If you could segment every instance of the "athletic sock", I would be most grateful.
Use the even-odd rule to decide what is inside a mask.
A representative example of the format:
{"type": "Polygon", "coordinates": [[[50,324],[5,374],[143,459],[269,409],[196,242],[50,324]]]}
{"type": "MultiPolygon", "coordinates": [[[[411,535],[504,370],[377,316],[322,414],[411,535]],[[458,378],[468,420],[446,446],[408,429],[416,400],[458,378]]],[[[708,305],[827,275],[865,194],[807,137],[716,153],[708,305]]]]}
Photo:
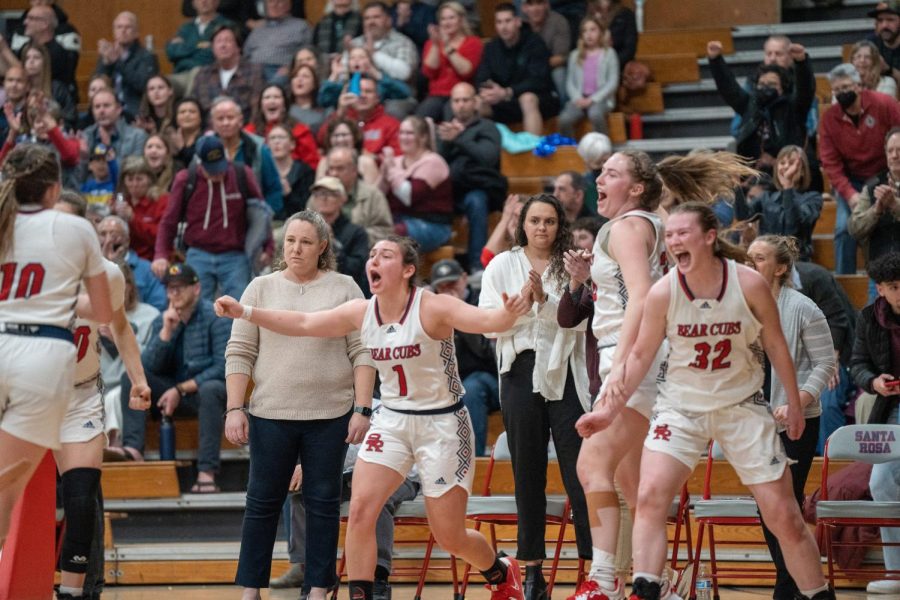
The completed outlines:
{"type": "Polygon", "coordinates": [[[807,598],[813,598],[817,594],[821,592],[828,591],[829,587],[827,583],[820,587],[809,590],[800,590],[800,593],[807,598]]]}
{"type": "Polygon", "coordinates": [[[363,581],[355,580],[348,583],[349,595],[349,600],[372,600],[373,596],[373,581],[363,581]]]}
{"type": "Polygon", "coordinates": [[[495,559],[494,564],[487,570],[480,572],[485,578],[488,584],[493,585],[498,585],[503,583],[506,581],[508,568],[506,564],[501,561],[498,555],[495,559]]]}
{"type": "Polygon", "coordinates": [[[642,578],[651,583],[660,583],[663,579],[659,576],[643,572],[635,572],[633,575],[633,579],[642,578]]]}
{"type": "Polygon", "coordinates": [[[375,571],[375,580],[386,581],[390,578],[390,570],[380,565],[377,565],[375,571]]]}
{"type": "Polygon", "coordinates": [[[67,594],[75,598],[81,598],[83,594],[83,588],[81,587],[76,588],[74,587],[60,586],[59,590],[59,594],[67,594]]]}
{"type": "Polygon", "coordinates": [[[593,546],[593,553],[589,579],[597,582],[603,587],[607,589],[612,589],[615,585],[615,557],[616,556],[593,546]]]}

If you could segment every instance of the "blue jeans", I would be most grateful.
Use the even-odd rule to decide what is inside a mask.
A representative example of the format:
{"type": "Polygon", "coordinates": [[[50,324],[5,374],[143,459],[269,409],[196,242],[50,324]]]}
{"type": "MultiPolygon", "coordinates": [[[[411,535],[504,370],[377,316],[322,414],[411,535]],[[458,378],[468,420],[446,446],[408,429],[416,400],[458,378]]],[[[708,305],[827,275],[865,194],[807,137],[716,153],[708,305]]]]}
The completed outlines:
{"type": "Polygon", "coordinates": [[[820,399],[822,410],[820,421],[819,437],[817,445],[817,455],[823,455],[825,440],[836,430],[846,424],[846,416],[844,411],[849,401],[850,392],[854,387],[848,371],[844,366],[838,365],[839,380],[838,385],[833,389],[825,388],[821,394],[820,399]]]}
{"type": "Polygon", "coordinates": [[[395,222],[403,223],[406,227],[408,236],[415,240],[419,245],[422,254],[431,252],[446,244],[450,240],[451,234],[451,225],[432,222],[412,217],[401,215],[395,215],[395,222]]]}
{"type": "Polygon", "coordinates": [[[465,194],[456,210],[463,212],[467,218],[469,232],[467,250],[468,267],[470,272],[483,270],[480,259],[482,250],[487,242],[488,230],[489,198],[484,190],[471,190],[465,194]]]}
{"type": "Polygon", "coordinates": [[[202,298],[213,302],[219,295],[228,295],[239,300],[251,278],[250,265],[245,253],[241,251],[233,251],[215,254],[195,248],[189,248],[186,253],[186,262],[194,268],[200,280],[202,298]]]}
{"type": "Polygon", "coordinates": [[[462,399],[470,414],[475,435],[475,450],[477,456],[485,456],[485,450],[487,434],[487,426],[489,413],[500,409],[498,377],[494,372],[476,371],[466,376],[462,382],[465,389],[465,394],[462,399]]]}
{"type": "MultiPolygon", "coordinates": [[[[854,274],[858,271],[856,261],[857,255],[857,244],[848,231],[848,222],[852,212],[847,201],[834,189],[834,195],[837,202],[836,220],[834,234],[835,274],[854,274]]],[[[857,183],[851,181],[855,189],[857,183]]]]}
{"type": "Polygon", "coordinates": [[[345,441],[351,411],[342,417],[324,420],[275,420],[249,416],[250,452],[250,471],[238,568],[235,583],[243,587],[258,588],[268,587],[271,571],[272,553],[277,531],[278,519],[287,494],[289,482],[298,458],[303,470],[303,500],[307,515],[306,558],[305,578],[307,586],[329,588],[335,583],[336,558],[340,524],[340,509],[343,465],[347,447],[345,441]]]}
{"type": "MultiPolygon", "coordinates": [[[[869,486],[874,501],[895,501],[900,500],[900,460],[886,463],[874,465],[870,478],[869,486]]],[[[900,570],[900,546],[883,548],[885,568],[892,570],[900,570]]],[[[882,542],[900,543],[900,528],[880,528],[882,542]]],[[[895,407],[887,423],[898,423],[898,408],[895,407]]]]}

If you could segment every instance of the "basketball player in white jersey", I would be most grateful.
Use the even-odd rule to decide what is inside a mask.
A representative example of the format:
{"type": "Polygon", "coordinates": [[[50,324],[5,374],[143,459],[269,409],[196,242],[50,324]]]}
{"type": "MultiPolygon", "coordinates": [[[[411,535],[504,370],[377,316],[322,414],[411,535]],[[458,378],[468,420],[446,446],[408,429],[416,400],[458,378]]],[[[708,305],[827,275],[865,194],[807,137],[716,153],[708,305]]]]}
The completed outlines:
{"type": "Polygon", "coordinates": [[[7,157],[2,170],[3,181],[0,185],[0,477],[9,470],[15,474],[0,485],[0,547],[7,534],[14,505],[47,449],[60,449],[60,426],[72,396],[76,351],[71,330],[78,293],[83,282],[98,322],[107,323],[112,315],[108,285],[96,233],[87,221],[52,210],[60,191],[60,168],[56,154],[44,147],[29,144],[16,147],[7,157]]]}
{"type": "MultiPolygon", "coordinates": [[[[99,325],[84,316],[90,316],[91,308],[89,298],[80,297],[74,329],[76,353],[75,392],[61,427],[61,449],[54,452],[62,484],[62,494],[66,523],[60,558],[61,577],[57,600],[74,600],[82,597],[82,590],[95,535],[103,451],[106,444],[104,408],[100,375],[99,325]]],[[[105,272],[109,282],[113,315],[110,325],[110,331],[133,385],[130,401],[130,407],[141,411],[150,407],[150,392],[144,373],[138,344],[124,309],[125,297],[125,280],[122,271],[115,263],[104,259],[105,272]]],[[[85,217],[86,203],[77,193],[67,191],[61,195],[55,210],[81,217],[85,217]]]]}
{"type": "Polygon", "coordinates": [[[676,267],[649,290],[638,335],[622,372],[611,375],[593,418],[578,422],[579,432],[586,437],[610,425],[642,380],[662,343],[668,338],[669,350],[666,378],[662,384],[642,457],[637,512],[633,531],[634,569],[632,600],[652,600],[674,596],[661,578],[666,556],[666,515],[675,493],[683,486],[711,438],[718,442],[743,483],[752,491],[762,516],[783,547],[792,549],[784,559],[802,595],[813,600],[834,600],[823,578],[818,549],[794,499],[788,461],[778,434],[778,428],[762,392],[764,350],[784,387],[789,400],[786,421],[788,437],[798,440],[805,424],[793,364],[781,329],[778,311],[768,283],[755,271],[726,258],[743,252],[717,238],[717,218],[707,204],[692,202],[675,207],[666,222],[666,244],[676,267]]]}
{"type": "MultiPolygon", "coordinates": [[[[724,153],[668,158],[656,165],[645,152],[625,151],[610,156],[597,179],[598,211],[610,220],[598,232],[591,257],[574,251],[567,253],[568,262],[589,262],[595,302],[592,327],[598,343],[600,377],[605,383],[613,373],[620,373],[637,335],[646,296],[651,286],[665,274],[667,261],[663,229],[664,213],[659,207],[664,186],[674,193],[690,193],[683,186],[706,189],[715,194],[730,194],[742,175],[753,173],[734,156],[724,153]],[[714,164],[716,169],[698,170],[696,165],[714,164]]],[[[624,581],[616,575],[616,551],[620,522],[620,505],[614,485],[618,483],[629,507],[636,504],[642,444],[657,395],[657,382],[664,377],[666,346],[661,344],[645,376],[628,399],[625,409],[618,413],[614,424],[583,442],[578,461],[579,478],[585,491],[592,534],[593,558],[589,576],[568,600],[618,600],[624,597],[624,581]]]]}
{"type": "Polygon", "coordinates": [[[350,599],[371,600],[376,558],[375,523],[382,507],[414,464],[418,469],[432,533],[444,550],[467,561],[484,574],[492,591],[491,600],[523,599],[521,578],[516,560],[497,556],[482,534],[465,528],[466,505],[474,474],[474,440],[468,413],[460,399],[464,392],[456,369],[453,329],[475,334],[508,330],[533,304],[530,288],[512,297],[503,296],[504,308],[480,309],[451,296],[434,294],[413,284],[418,261],[415,243],[408,238],[391,236],[372,247],[366,268],[373,299],[353,300],[331,310],[309,313],[249,308],[226,296],[216,300],[217,315],[244,319],[283,335],[335,337],[359,330],[377,365],[381,381],[381,406],[362,445],[354,472],[346,546],[350,599]]]}

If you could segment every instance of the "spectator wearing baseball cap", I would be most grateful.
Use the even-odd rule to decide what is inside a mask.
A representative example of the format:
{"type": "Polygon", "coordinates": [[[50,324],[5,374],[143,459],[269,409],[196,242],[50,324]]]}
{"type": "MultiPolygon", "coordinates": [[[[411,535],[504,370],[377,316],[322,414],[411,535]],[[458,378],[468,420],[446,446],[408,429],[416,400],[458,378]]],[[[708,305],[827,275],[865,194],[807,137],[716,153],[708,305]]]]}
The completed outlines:
{"type": "Polygon", "coordinates": [[[882,75],[891,76],[900,83],[900,0],[891,0],[878,3],[867,15],[876,20],[873,34],[868,37],[877,47],[884,62],[882,75]]]}
{"type": "MultiPolygon", "coordinates": [[[[487,426],[489,413],[500,409],[499,390],[495,355],[492,343],[482,335],[464,333],[454,330],[454,338],[458,368],[465,390],[463,401],[470,413],[475,434],[475,453],[480,456],[486,455],[487,426]]],[[[431,287],[435,293],[452,295],[474,306],[478,306],[478,293],[468,285],[468,276],[462,267],[456,260],[446,259],[437,262],[433,265],[430,275],[431,287]]]]}
{"type": "MultiPolygon", "coordinates": [[[[202,277],[193,267],[183,263],[176,263],[166,267],[163,277],[169,306],[153,323],[149,340],[142,354],[142,362],[151,391],[152,402],[150,412],[153,417],[168,416],[197,416],[199,420],[198,476],[191,493],[219,492],[215,479],[220,463],[220,446],[223,427],[222,415],[226,402],[225,375],[225,350],[231,330],[230,324],[216,317],[212,303],[201,298],[202,277]]],[[[133,460],[143,460],[147,413],[127,407],[131,384],[126,374],[122,379],[122,436],[124,457],[133,460]]]]}
{"type": "Polygon", "coordinates": [[[89,204],[100,204],[110,206],[118,178],[118,164],[114,150],[102,142],[98,142],[91,149],[88,156],[88,170],[90,174],[81,186],[80,191],[85,197],[89,204]]]}
{"type": "MultiPolygon", "coordinates": [[[[261,192],[252,171],[246,165],[231,163],[227,158],[222,141],[217,136],[206,136],[197,141],[196,152],[199,163],[181,171],[175,177],[166,210],[160,222],[154,253],[153,272],[162,279],[170,265],[170,258],[176,249],[175,243],[179,225],[183,223],[183,245],[185,249],[185,259],[195,270],[200,280],[204,298],[211,300],[223,294],[240,297],[251,277],[251,263],[247,251],[250,204],[255,200],[260,204],[261,192]],[[239,175],[237,168],[244,170],[239,175]]],[[[260,262],[269,262],[272,252],[272,242],[269,234],[260,262]]]]}
{"type": "Polygon", "coordinates": [[[319,213],[331,229],[333,248],[337,262],[337,271],[353,278],[367,297],[370,296],[365,268],[369,251],[369,237],[364,228],[351,222],[342,210],[347,201],[347,193],[341,181],[335,177],[322,177],[309,188],[311,193],[307,207],[319,213]]]}

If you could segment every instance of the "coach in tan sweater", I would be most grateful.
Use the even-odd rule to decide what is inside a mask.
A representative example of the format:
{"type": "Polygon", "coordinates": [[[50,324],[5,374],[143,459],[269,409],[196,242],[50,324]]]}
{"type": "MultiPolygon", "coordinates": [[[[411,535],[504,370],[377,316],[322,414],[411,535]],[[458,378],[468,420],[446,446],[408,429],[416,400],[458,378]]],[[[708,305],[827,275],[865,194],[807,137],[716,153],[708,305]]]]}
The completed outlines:
{"type": "MultiPolygon", "coordinates": [[[[374,365],[357,332],[344,337],[329,338],[287,337],[262,329],[240,318],[234,324],[226,352],[226,381],[228,396],[225,431],[231,443],[250,443],[250,474],[236,583],[244,587],[244,598],[257,598],[258,588],[268,587],[272,554],[279,516],[298,457],[302,467],[304,500],[307,516],[306,557],[306,586],[310,588],[310,600],[326,597],[324,592],[334,584],[339,527],[341,479],[347,443],[359,443],[368,428],[375,374],[374,365]],[[247,386],[251,375],[255,383],[248,410],[243,408],[247,386]]],[[[317,212],[304,211],[289,218],[285,224],[284,252],[286,269],[251,281],[240,301],[254,307],[312,312],[331,308],[364,295],[350,277],[334,272],[335,262],[328,226],[317,212]]]]}

